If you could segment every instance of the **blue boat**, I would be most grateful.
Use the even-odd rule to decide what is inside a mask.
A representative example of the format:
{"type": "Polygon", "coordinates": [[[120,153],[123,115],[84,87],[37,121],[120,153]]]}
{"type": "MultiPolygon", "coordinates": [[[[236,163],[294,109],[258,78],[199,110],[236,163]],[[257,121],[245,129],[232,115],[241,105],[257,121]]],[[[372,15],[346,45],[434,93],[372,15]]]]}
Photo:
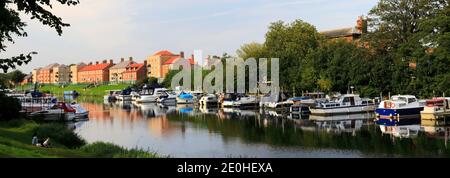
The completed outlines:
{"type": "Polygon", "coordinates": [[[190,104],[194,103],[194,96],[192,94],[184,92],[181,92],[177,97],[177,104],[190,104]]]}
{"type": "Polygon", "coordinates": [[[375,111],[377,118],[377,120],[386,120],[386,119],[391,121],[395,120],[398,122],[402,119],[415,119],[420,118],[420,112],[424,110],[425,103],[421,102],[419,102],[415,96],[407,95],[398,95],[392,97],[391,100],[382,101],[379,105],[377,109],[375,111]]]}

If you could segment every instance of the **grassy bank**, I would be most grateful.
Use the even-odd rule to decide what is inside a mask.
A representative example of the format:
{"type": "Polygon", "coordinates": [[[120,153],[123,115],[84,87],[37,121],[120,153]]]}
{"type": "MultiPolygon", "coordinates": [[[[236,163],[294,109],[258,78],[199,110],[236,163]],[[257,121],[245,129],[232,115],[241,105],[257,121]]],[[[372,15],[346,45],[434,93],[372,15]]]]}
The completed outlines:
{"type": "Polygon", "coordinates": [[[62,124],[39,124],[33,121],[25,120],[14,120],[10,121],[0,121],[0,157],[36,158],[155,158],[160,157],[155,153],[134,149],[127,149],[113,144],[100,142],[86,145],[84,140],[79,137],[62,124]],[[52,148],[42,148],[31,145],[31,140],[33,133],[37,133],[40,139],[47,137],[47,136],[51,138],[52,144],[52,148]]]}
{"type": "MultiPolygon", "coordinates": [[[[44,92],[48,92],[54,94],[59,95],[63,94],[64,91],[67,91],[74,90],[85,96],[104,96],[108,90],[122,90],[131,85],[129,84],[101,85],[94,87],[90,88],[87,84],[79,84],[75,85],[71,85],[63,87],[58,85],[44,85],[40,87],[39,88],[40,91],[44,92]]],[[[29,85],[25,85],[27,86],[22,86],[18,88],[20,90],[24,90],[31,89],[35,86],[29,85]]]]}

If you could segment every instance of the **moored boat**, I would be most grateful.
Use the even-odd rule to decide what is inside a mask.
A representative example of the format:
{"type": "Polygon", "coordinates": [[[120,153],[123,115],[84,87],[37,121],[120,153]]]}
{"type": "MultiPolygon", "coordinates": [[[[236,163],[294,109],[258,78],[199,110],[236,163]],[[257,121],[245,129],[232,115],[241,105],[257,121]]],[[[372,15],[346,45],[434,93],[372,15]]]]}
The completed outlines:
{"type": "Polygon", "coordinates": [[[74,109],[75,109],[75,118],[78,119],[87,119],[89,116],[89,111],[84,109],[81,105],[76,103],[72,103],[70,106],[74,109]]]}
{"type": "Polygon", "coordinates": [[[33,112],[30,115],[31,118],[34,119],[49,121],[73,121],[76,117],[75,113],[77,111],[68,104],[64,102],[58,102],[58,103],[53,106],[53,107],[39,111],[33,112]]]}
{"type": "Polygon", "coordinates": [[[333,115],[346,114],[359,113],[370,112],[375,110],[375,104],[369,101],[371,100],[367,99],[364,99],[360,98],[360,96],[356,94],[346,94],[338,97],[337,100],[318,103],[316,107],[311,107],[310,110],[312,115],[333,115]]]}
{"type": "Polygon", "coordinates": [[[202,96],[199,101],[199,104],[203,106],[217,106],[218,102],[218,99],[216,95],[212,94],[207,94],[203,96],[202,96]]]}
{"type": "Polygon", "coordinates": [[[182,92],[177,96],[176,100],[177,104],[193,104],[194,102],[194,96],[191,94],[186,92],[182,92]]]}
{"type": "Polygon", "coordinates": [[[255,96],[251,96],[245,95],[241,94],[243,95],[238,95],[236,99],[233,103],[233,107],[235,108],[244,109],[254,109],[259,107],[259,102],[257,97],[255,96]]]}
{"type": "Polygon", "coordinates": [[[141,91],[138,98],[137,97],[136,102],[141,103],[156,103],[160,96],[158,93],[161,93],[161,91],[167,91],[167,89],[163,88],[157,88],[147,87],[145,86],[141,91]]]}
{"type": "Polygon", "coordinates": [[[423,111],[425,103],[419,101],[415,96],[409,95],[395,95],[397,96],[392,96],[390,100],[381,101],[378,107],[375,111],[378,120],[379,119],[384,119],[395,120],[399,121],[402,119],[416,119],[420,117],[420,112],[423,111]]]}
{"type": "Polygon", "coordinates": [[[116,96],[116,99],[119,101],[132,101],[132,99],[131,92],[132,92],[131,88],[127,88],[127,89],[121,91],[119,95],[116,96]]]}
{"type": "Polygon", "coordinates": [[[167,90],[159,90],[157,94],[159,95],[159,98],[157,99],[157,103],[160,103],[166,105],[174,105],[176,104],[176,100],[177,96],[176,95],[173,91],[167,90]]]}
{"type": "Polygon", "coordinates": [[[420,112],[422,121],[423,120],[442,120],[450,117],[450,103],[449,105],[450,98],[449,97],[445,98],[435,98],[426,101],[426,106],[425,106],[423,111],[420,112]]]}

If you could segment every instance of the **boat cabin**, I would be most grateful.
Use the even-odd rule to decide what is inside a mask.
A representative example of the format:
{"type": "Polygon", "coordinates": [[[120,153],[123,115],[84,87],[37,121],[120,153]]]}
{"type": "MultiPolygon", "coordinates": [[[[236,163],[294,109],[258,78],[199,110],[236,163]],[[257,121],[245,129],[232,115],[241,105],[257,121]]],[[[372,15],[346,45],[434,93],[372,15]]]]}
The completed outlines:
{"type": "Polygon", "coordinates": [[[392,96],[391,100],[394,101],[399,101],[403,102],[407,104],[413,103],[418,101],[416,97],[411,95],[398,95],[396,96],[392,96]]]}

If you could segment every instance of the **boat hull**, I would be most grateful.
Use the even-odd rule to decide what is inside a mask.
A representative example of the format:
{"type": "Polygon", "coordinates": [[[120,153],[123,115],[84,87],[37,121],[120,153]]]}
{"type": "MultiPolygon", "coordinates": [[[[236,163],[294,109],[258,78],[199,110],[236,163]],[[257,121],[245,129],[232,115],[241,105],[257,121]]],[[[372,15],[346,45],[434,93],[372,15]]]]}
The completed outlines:
{"type": "Polygon", "coordinates": [[[380,108],[376,109],[375,112],[378,118],[385,119],[402,119],[415,118],[419,118],[420,116],[421,110],[422,112],[424,108],[422,107],[415,107],[411,108],[402,108],[398,109],[380,108]]]}
{"type": "Polygon", "coordinates": [[[371,112],[375,110],[375,105],[370,105],[366,106],[355,106],[349,107],[331,108],[311,108],[310,111],[312,115],[321,115],[325,116],[334,115],[342,115],[347,114],[362,113],[371,112]]]}

